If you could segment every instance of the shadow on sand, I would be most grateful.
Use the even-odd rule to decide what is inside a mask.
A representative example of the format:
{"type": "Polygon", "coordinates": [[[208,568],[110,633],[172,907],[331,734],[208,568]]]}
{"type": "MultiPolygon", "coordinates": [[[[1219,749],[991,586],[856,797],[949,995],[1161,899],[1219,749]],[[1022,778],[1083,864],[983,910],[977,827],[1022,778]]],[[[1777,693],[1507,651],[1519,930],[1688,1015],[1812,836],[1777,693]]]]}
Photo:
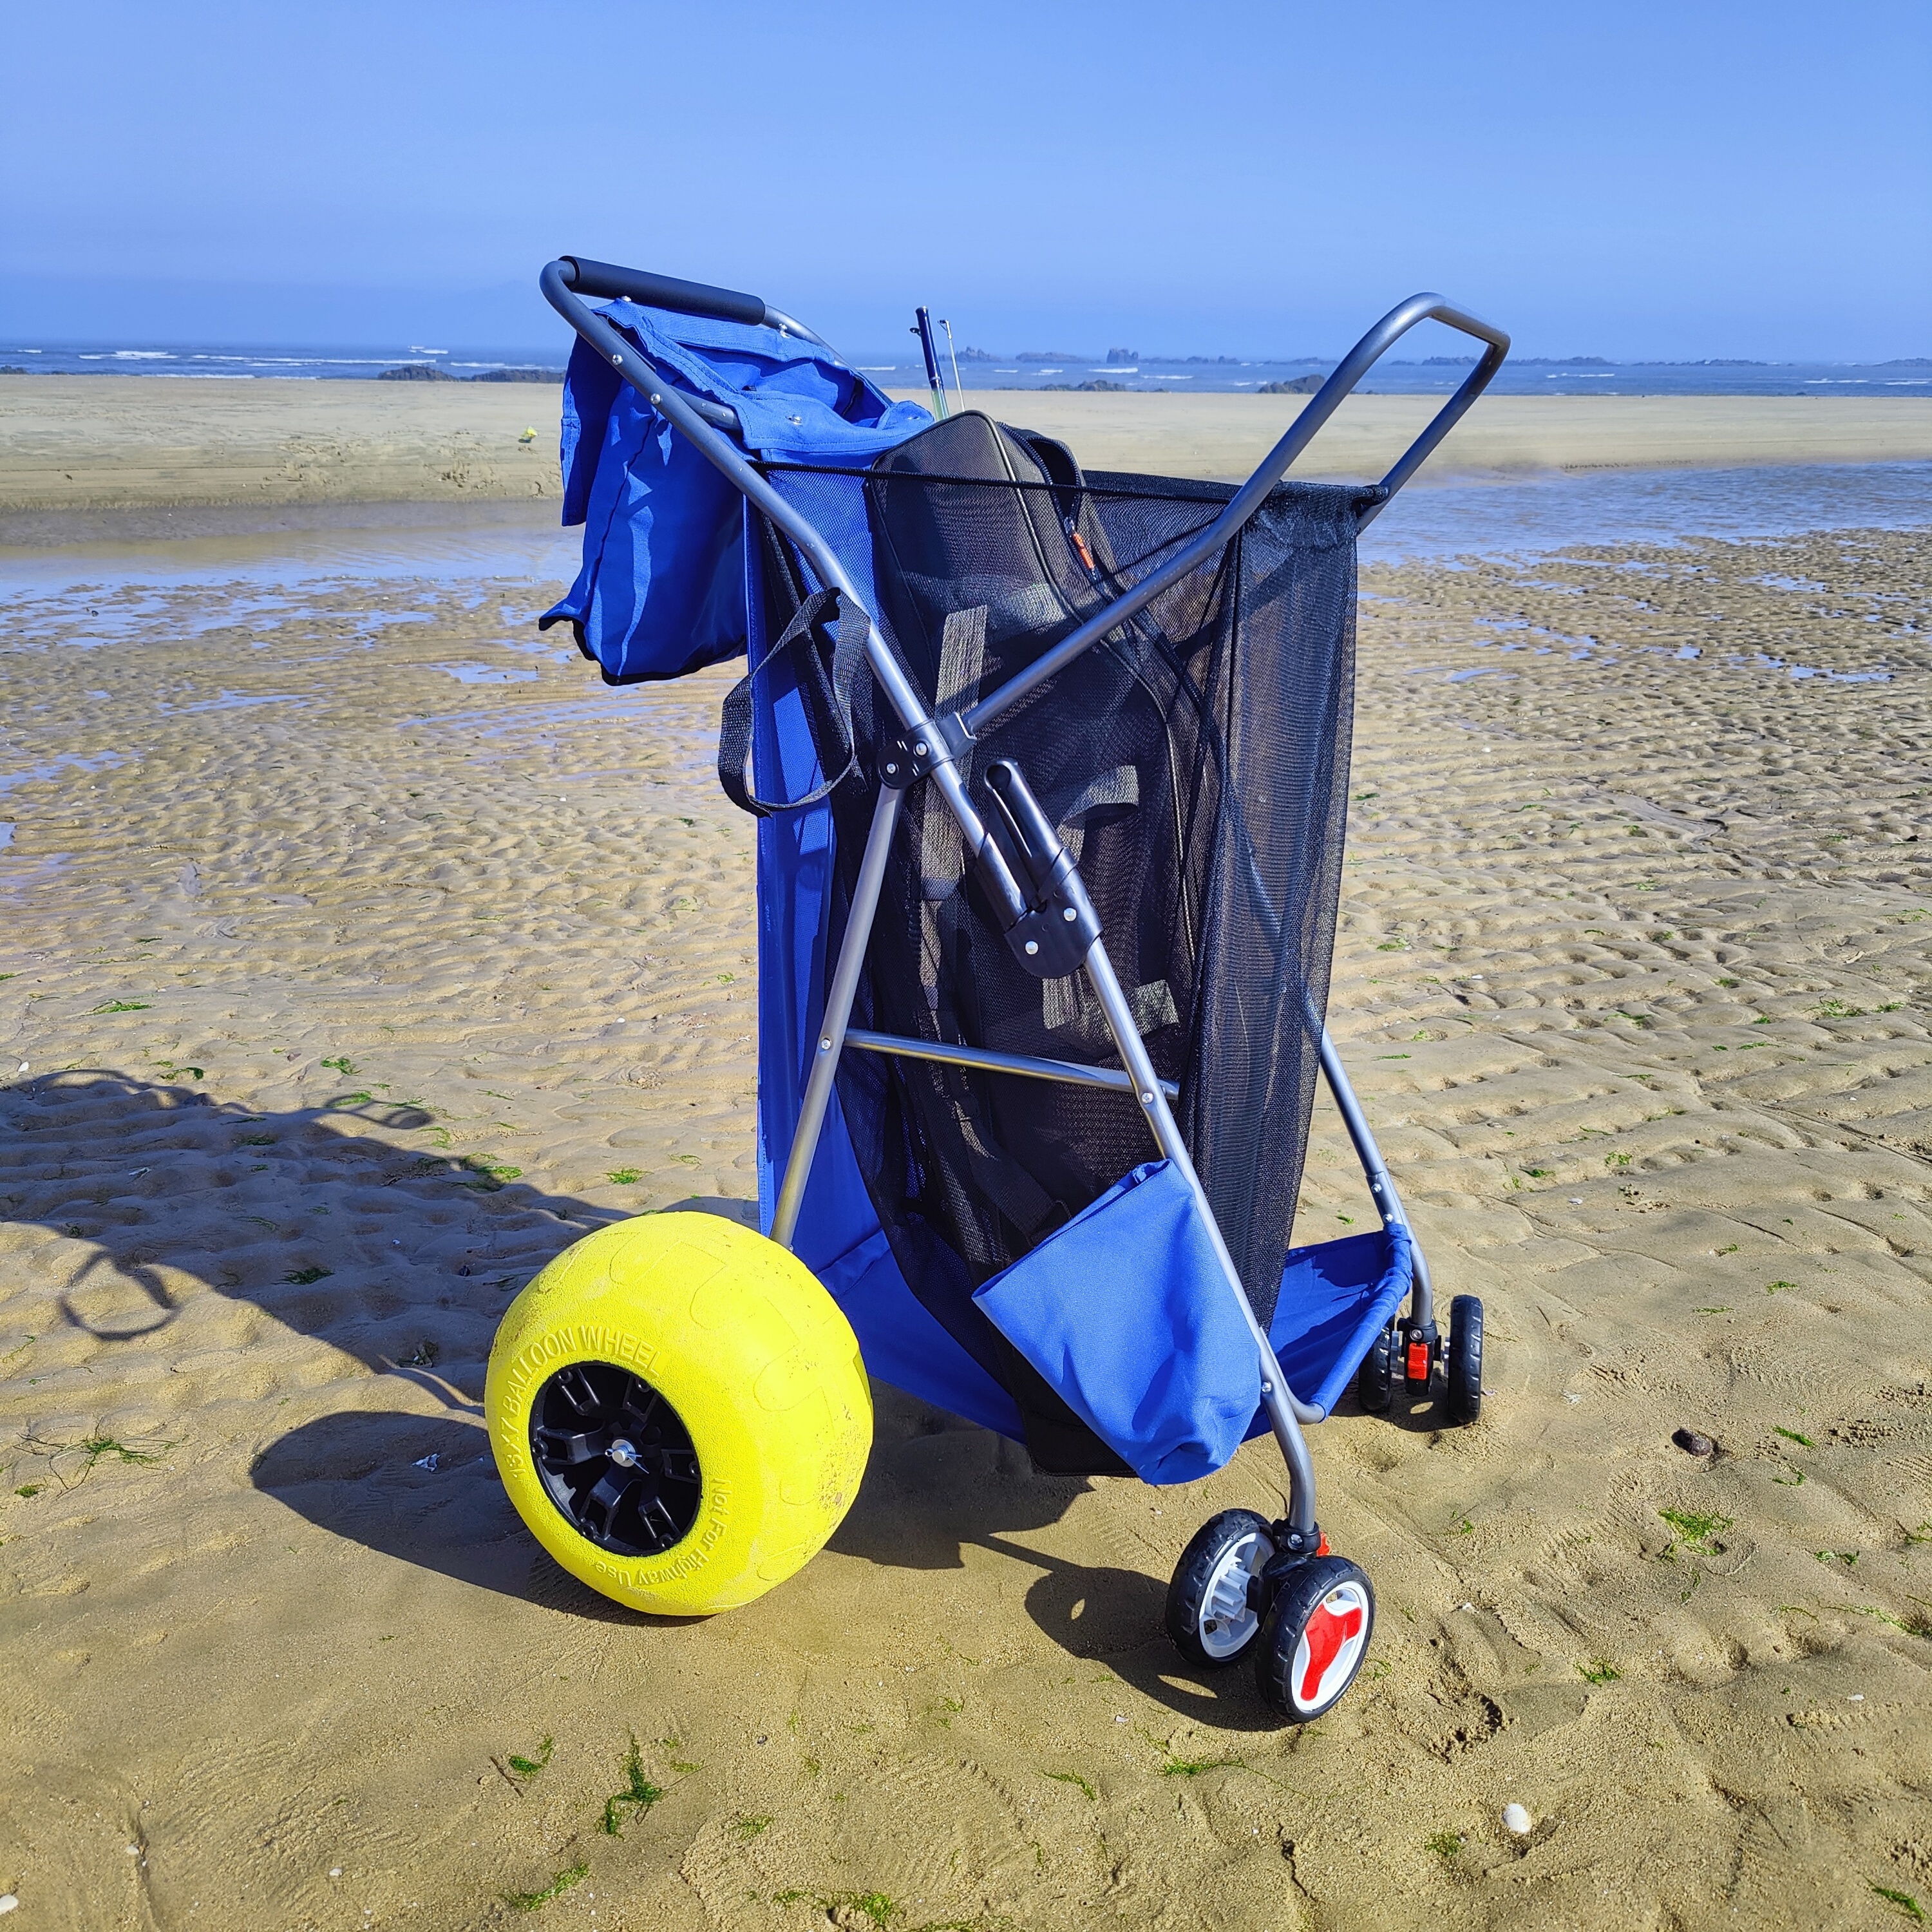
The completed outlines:
{"type": "MultiPolygon", "coordinates": [[[[443,1405],[440,1416],[350,1408],[303,1424],[259,1454],[250,1472],[254,1486],[332,1534],[466,1583],[589,1618],[646,1622],[577,1583],[536,1546],[496,1481],[481,1423],[482,1373],[499,1317],[516,1291],[562,1249],[622,1213],[526,1184],[512,1169],[448,1153],[428,1113],[347,1093],[319,1106],[266,1113],[218,1102],[192,1084],[152,1082],[113,1071],[86,1070],[0,1086],[0,1219],[44,1227],[76,1243],[76,1262],[58,1303],[62,1319],[105,1344],[136,1346],[175,1323],[187,1306],[182,1276],[344,1352],[376,1376],[406,1377],[443,1405]]],[[[886,1568],[956,1569],[975,1545],[1043,1572],[1026,1594],[1028,1612],[1053,1641],[1197,1720],[1229,1724],[1264,1721],[1246,1684],[1193,1685],[1159,1628],[1166,1580],[1049,1558],[1012,1538],[1058,1522],[1087,1481],[1035,1474],[1022,1448],[877,1384],[878,1432],[866,1480],[832,1546],[886,1568]]],[[[676,1205],[749,1219],[748,1203],[695,1197],[676,1205]]]]}

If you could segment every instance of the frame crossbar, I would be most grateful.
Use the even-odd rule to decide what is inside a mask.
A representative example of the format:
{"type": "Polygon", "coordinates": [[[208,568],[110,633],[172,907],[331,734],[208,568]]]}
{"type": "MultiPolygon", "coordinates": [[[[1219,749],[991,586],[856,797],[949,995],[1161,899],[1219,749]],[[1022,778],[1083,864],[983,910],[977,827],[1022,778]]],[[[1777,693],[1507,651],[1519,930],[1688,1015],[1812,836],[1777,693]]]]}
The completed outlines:
{"type": "MultiPolygon", "coordinates": [[[[1134,1082],[1125,1070],[907,1039],[849,1028],[845,1036],[848,1045],[882,1054],[928,1060],[966,1068],[1002,1072],[1124,1092],[1134,1092],[1134,1082]]],[[[1179,1098],[1178,1084],[1163,1080],[1158,1084],[1169,1100],[1179,1098]]]]}

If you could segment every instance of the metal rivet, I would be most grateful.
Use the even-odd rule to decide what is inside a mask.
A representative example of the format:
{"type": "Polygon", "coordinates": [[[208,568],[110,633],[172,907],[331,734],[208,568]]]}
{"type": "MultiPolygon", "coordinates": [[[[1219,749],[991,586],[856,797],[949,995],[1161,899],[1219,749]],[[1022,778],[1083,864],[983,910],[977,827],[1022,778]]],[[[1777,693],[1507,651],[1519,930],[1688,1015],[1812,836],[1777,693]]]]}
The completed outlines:
{"type": "Polygon", "coordinates": [[[896,764],[889,762],[884,767],[887,776],[896,776],[898,768],[896,764]]]}
{"type": "Polygon", "coordinates": [[[1037,955],[1039,950],[1038,942],[1029,939],[1024,944],[1024,952],[1030,956],[1037,955]]]}
{"type": "Polygon", "coordinates": [[[928,747],[925,742],[920,742],[915,744],[915,755],[922,757],[927,754],[928,747]]]}
{"type": "Polygon", "coordinates": [[[621,365],[624,358],[621,354],[614,354],[612,358],[614,364],[621,365]]]}
{"type": "Polygon", "coordinates": [[[1077,918],[1077,911],[1075,908],[1070,906],[1063,908],[1063,919],[1068,922],[1074,922],[1077,918]]]}
{"type": "Polygon", "coordinates": [[[1139,1096],[1140,1101],[1144,1106],[1152,1106],[1154,1098],[1154,1092],[1149,1090],[1143,1090],[1139,1096]]]}
{"type": "Polygon", "coordinates": [[[1261,1393],[1264,1396],[1271,1395],[1274,1392],[1274,1386],[1271,1382],[1264,1381],[1261,1385],[1261,1393]]]}
{"type": "Polygon", "coordinates": [[[820,1043],[820,1051],[824,1052],[830,1052],[832,1043],[829,1038],[821,1038],[820,1043]]]}

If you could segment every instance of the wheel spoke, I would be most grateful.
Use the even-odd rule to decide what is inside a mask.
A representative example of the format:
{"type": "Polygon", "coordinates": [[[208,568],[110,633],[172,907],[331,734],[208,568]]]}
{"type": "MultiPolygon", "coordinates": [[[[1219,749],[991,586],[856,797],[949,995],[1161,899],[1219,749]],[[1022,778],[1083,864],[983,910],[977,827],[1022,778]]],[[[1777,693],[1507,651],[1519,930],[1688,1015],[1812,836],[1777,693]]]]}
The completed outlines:
{"type": "Polygon", "coordinates": [[[582,1498],[580,1507],[584,1517],[594,1521],[607,1535],[611,1532],[618,1511],[627,1496],[638,1486],[640,1479],[634,1473],[611,1468],[582,1498]]]}
{"type": "Polygon", "coordinates": [[[601,1430],[586,1432],[572,1432],[560,1430],[541,1429],[536,1434],[545,1460],[572,1466],[606,1454],[610,1438],[608,1432],[601,1430]]]}

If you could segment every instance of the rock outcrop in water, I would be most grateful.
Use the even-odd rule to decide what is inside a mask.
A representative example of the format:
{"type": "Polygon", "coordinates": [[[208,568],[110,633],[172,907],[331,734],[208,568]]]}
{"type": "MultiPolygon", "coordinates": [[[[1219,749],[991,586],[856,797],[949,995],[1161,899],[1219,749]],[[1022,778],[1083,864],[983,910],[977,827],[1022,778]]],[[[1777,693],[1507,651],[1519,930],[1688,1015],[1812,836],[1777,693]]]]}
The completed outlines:
{"type": "Polygon", "coordinates": [[[442,368],[427,364],[410,364],[391,368],[380,372],[375,380],[387,381],[407,381],[452,382],[458,380],[442,368]]]}
{"type": "Polygon", "coordinates": [[[531,366],[502,368],[484,371],[467,380],[478,382],[562,383],[566,372],[561,368],[549,368],[531,366]]]}
{"type": "Polygon", "coordinates": [[[1319,374],[1304,376],[1263,384],[1258,386],[1256,393],[1258,394],[1312,394],[1320,388],[1324,379],[1319,374]]]}

